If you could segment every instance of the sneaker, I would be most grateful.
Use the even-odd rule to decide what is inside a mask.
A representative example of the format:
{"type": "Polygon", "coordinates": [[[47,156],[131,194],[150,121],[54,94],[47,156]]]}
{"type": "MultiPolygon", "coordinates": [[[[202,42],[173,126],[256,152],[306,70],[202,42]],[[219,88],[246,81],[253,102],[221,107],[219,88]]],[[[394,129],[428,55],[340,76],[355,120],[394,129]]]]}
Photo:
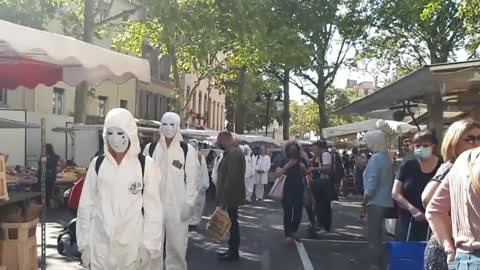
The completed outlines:
{"type": "Polygon", "coordinates": [[[294,246],[295,244],[295,240],[293,238],[289,237],[287,237],[286,240],[286,244],[289,246],[294,246]]]}

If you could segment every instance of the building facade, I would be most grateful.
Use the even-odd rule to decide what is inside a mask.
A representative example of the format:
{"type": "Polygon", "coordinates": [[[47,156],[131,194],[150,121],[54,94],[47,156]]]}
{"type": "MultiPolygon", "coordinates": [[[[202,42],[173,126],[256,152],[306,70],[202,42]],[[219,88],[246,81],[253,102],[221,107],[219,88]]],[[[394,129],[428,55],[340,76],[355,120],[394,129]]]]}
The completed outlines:
{"type": "Polygon", "coordinates": [[[360,96],[366,96],[371,94],[380,89],[374,82],[369,81],[359,82],[356,80],[348,79],[347,82],[347,87],[345,88],[349,88],[358,90],[360,96]]]}

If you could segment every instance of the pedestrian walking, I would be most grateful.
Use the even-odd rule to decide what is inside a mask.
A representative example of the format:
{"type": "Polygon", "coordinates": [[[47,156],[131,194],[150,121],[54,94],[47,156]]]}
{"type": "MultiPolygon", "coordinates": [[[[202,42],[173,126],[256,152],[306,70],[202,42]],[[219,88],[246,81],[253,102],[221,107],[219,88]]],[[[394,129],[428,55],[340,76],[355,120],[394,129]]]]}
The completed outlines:
{"type": "Polygon", "coordinates": [[[271,166],[271,162],[270,158],[267,153],[267,149],[264,145],[260,149],[260,154],[256,157],[255,164],[255,195],[257,200],[259,201],[263,200],[264,196],[264,188],[267,183],[268,185],[268,173],[270,170],[271,166]]]}
{"type": "Polygon", "coordinates": [[[325,231],[330,232],[332,224],[332,213],[331,202],[337,198],[334,180],[333,155],[328,151],[328,147],[326,141],[322,140],[314,143],[312,149],[315,155],[311,162],[311,166],[308,171],[311,175],[310,189],[312,193],[314,201],[314,209],[317,219],[317,226],[321,226],[325,231]]]}
{"type": "Polygon", "coordinates": [[[406,241],[410,225],[411,225],[410,241],[425,241],[427,237],[428,224],[425,218],[425,209],[422,203],[421,195],[429,181],[433,178],[442,162],[438,157],[433,154],[436,144],[436,140],[433,134],[427,131],[420,131],[413,137],[414,151],[415,158],[408,160],[402,164],[397,175],[392,192],[392,198],[396,201],[400,208],[399,215],[396,226],[396,236],[399,241],[406,241]]]}
{"type": "Polygon", "coordinates": [[[160,172],[151,159],[138,154],[141,152],[137,126],[134,118],[129,111],[122,109],[113,109],[106,116],[103,134],[105,154],[93,159],[88,170],[82,191],[78,211],[76,232],[78,248],[82,255],[82,263],[87,269],[98,270],[110,269],[115,270],[132,270],[143,269],[148,263],[150,257],[155,258],[161,256],[162,247],[157,243],[161,243],[164,236],[162,228],[163,214],[159,191],[161,178],[160,172]]]}
{"type": "Polygon", "coordinates": [[[196,190],[197,188],[197,194],[193,209],[193,215],[192,219],[190,223],[190,229],[195,229],[200,223],[202,219],[204,209],[206,201],[206,193],[210,185],[210,180],[209,178],[207,165],[205,157],[198,151],[198,142],[195,140],[190,140],[189,142],[194,148],[197,153],[198,159],[198,165],[196,169],[197,175],[197,180],[196,178],[197,185],[196,190]]]}
{"type": "Polygon", "coordinates": [[[244,152],[236,145],[230,132],[220,132],[217,138],[217,143],[224,152],[223,157],[218,170],[218,179],[216,193],[217,204],[221,207],[227,210],[231,223],[230,232],[229,247],[227,251],[218,253],[219,259],[225,261],[235,261],[239,260],[240,230],[238,220],[238,210],[245,200],[245,172],[246,168],[244,152]]]}
{"type": "MultiPolygon", "coordinates": [[[[459,155],[466,151],[480,146],[480,123],[471,119],[464,119],[453,123],[448,129],[444,137],[441,149],[442,156],[445,161],[438,170],[436,174],[428,184],[422,194],[422,200],[424,207],[427,207],[439,185],[445,179],[459,155]]],[[[428,243],[425,251],[424,270],[448,270],[447,259],[447,255],[444,251],[442,245],[433,234],[428,243]]]]}
{"type": "Polygon", "coordinates": [[[253,194],[255,182],[254,183],[255,169],[255,165],[254,161],[255,159],[254,155],[252,158],[252,152],[249,146],[244,144],[243,149],[245,156],[246,167],[245,174],[245,183],[246,197],[246,201],[251,202],[253,194]]]}
{"type": "MultiPolygon", "coordinates": [[[[480,158],[480,147],[475,149],[466,151],[458,157],[447,176],[441,183],[427,207],[426,215],[433,232],[438,240],[442,245],[447,256],[448,269],[457,270],[480,269],[480,198],[480,158]]],[[[480,139],[477,135],[473,140],[477,141],[480,139]]]]}
{"type": "Polygon", "coordinates": [[[362,204],[362,216],[367,216],[368,234],[368,242],[370,261],[370,269],[374,270],[381,269],[382,253],[382,245],[385,231],[384,227],[385,217],[388,209],[393,207],[393,201],[391,196],[391,192],[393,185],[394,178],[393,171],[393,164],[387,152],[387,145],[384,132],[377,130],[366,132],[365,140],[369,149],[374,153],[368,162],[363,175],[364,183],[364,198],[362,204]]]}
{"type": "Polygon", "coordinates": [[[162,256],[156,259],[152,260],[151,270],[187,270],[186,254],[188,243],[188,228],[193,216],[195,203],[197,196],[197,181],[198,155],[196,150],[190,145],[184,141],[180,132],[180,116],[172,112],[167,112],[162,117],[159,131],[161,136],[158,143],[154,148],[153,156],[155,163],[161,170],[162,178],[160,190],[164,212],[164,219],[163,228],[165,232],[165,240],[157,243],[161,247],[165,247],[165,258],[162,256]]]}
{"type": "Polygon", "coordinates": [[[284,186],[282,203],[284,215],[283,221],[284,223],[284,232],[287,244],[292,245],[297,241],[301,240],[300,236],[297,233],[302,217],[305,182],[306,166],[305,162],[302,158],[302,150],[299,144],[295,142],[288,142],[285,147],[285,158],[277,166],[276,175],[279,177],[285,174],[286,178],[284,186]]]}

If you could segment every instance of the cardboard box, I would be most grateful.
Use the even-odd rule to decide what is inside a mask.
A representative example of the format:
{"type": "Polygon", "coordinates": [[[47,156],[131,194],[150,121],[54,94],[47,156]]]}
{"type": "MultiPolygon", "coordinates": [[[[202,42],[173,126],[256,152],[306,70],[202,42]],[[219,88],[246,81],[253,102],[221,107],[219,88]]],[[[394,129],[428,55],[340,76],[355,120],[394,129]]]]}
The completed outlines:
{"type": "Polygon", "coordinates": [[[33,221],[25,223],[4,223],[0,224],[2,235],[2,239],[1,260],[2,264],[6,266],[6,270],[38,270],[38,261],[36,237],[36,228],[38,223],[38,219],[33,221]]]}

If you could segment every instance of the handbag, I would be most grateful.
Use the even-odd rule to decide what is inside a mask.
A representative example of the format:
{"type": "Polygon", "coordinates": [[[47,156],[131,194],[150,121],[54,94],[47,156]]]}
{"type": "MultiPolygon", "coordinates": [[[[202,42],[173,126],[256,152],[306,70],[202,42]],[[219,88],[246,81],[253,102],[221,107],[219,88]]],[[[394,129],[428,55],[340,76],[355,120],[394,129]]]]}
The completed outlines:
{"type": "Polygon", "coordinates": [[[213,214],[211,216],[209,221],[207,225],[207,230],[208,234],[218,240],[224,240],[228,238],[231,225],[231,221],[227,212],[223,209],[219,207],[217,207],[213,214]]]}
{"type": "Polygon", "coordinates": [[[269,193],[269,195],[273,200],[280,201],[283,199],[283,193],[286,179],[286,175],[281,175],[283,176],[277,177],[277,178],[269,193]]]}

